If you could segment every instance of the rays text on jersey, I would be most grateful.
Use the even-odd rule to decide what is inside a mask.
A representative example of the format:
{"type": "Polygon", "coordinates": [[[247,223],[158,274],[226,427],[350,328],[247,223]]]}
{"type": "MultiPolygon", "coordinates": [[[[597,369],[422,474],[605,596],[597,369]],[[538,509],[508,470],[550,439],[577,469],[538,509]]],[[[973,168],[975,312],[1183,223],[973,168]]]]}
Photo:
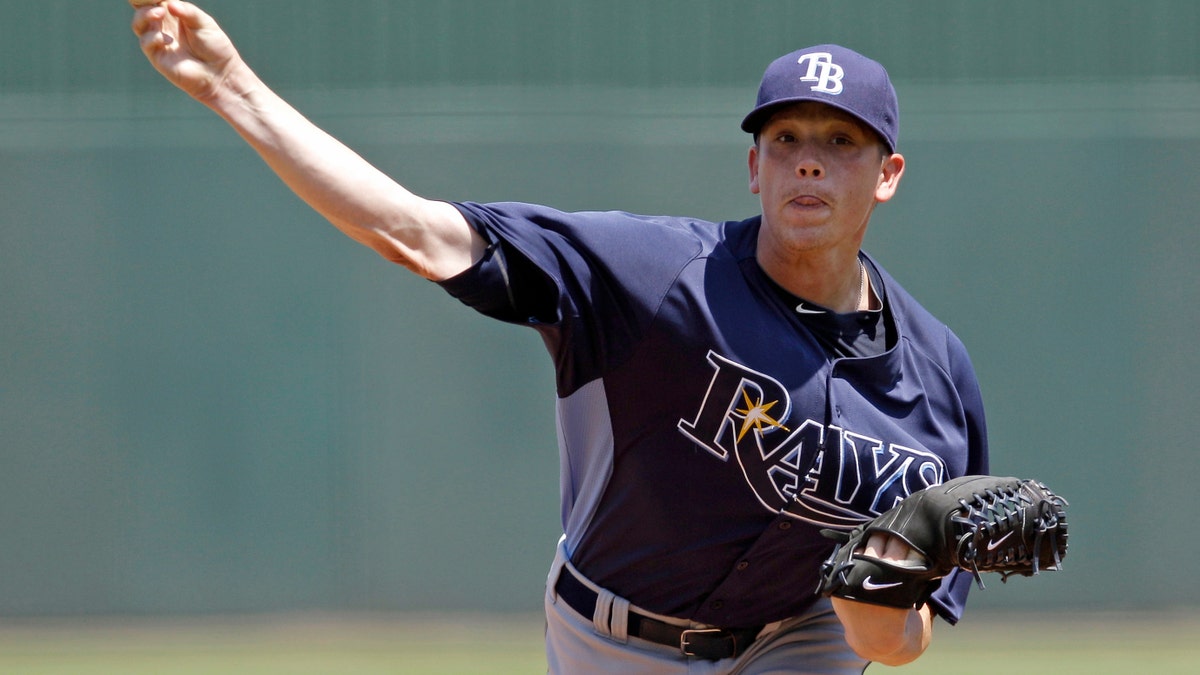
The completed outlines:
{"type": "Polygon", "coordinates": [[[850,528],[882,513],[913,492],[944,481],[948,471],[943,460],[936,454],[809,418],[790,428],[787,424],[793,407],[788,389],[776,379],[710,351],[706,360],[715,371],[695,418],[678,420],[678,430],[722,462],[734,458],[759,503],[775,514],[782,512],[823,527],[850,528]],[[779,408],[778,418],[767,414],[779,408]]]}

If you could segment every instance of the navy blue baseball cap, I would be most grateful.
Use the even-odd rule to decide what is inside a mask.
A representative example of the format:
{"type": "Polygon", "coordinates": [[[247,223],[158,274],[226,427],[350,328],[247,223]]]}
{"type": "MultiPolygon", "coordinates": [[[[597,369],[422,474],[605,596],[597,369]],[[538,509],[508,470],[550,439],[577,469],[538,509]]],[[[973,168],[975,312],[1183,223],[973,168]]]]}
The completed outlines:
{"type": "Polygon", "coordinates": [[[836,45],[820,45],[796,51],[776,59],[767,67],[759,87],[756,106],[743,120],[740,128],[755,135],[780,106],[805,101],[818,101],[851,113],[879,134],[890,152],[895,152],[898,135],[898,100],[887,73],[882,65],[849,49],[836,45]]]}

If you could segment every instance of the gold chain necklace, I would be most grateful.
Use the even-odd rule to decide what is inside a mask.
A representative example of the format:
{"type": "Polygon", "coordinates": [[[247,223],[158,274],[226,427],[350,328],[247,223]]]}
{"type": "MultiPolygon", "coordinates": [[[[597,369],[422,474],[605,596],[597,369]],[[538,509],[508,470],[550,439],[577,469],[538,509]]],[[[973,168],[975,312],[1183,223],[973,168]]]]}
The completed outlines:
{"type": "MultiPolygon", "coordinates": [[[[860,290],[856,307],[859,310],[863,309],[864,296],[866,295],[867,281],[867,272],[861,259],[858,260],[860,267],[860,290]]],[[[869,305],[868,307],[865,309],[869,309],[869,305]]]]}

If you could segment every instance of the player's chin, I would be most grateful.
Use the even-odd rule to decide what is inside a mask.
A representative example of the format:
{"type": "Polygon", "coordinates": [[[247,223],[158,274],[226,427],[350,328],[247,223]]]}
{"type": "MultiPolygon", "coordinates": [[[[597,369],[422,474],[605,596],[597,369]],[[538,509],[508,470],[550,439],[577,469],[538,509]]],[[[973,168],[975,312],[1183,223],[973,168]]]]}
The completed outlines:
{"type": "Polygon", "coordinates": [[[827,220],[823,218],[815,218],[795,217],[796,214],[788,214],[793,217],[781,218],[778,222],[776,240],[795,252],[806,252],[817,251],[828,247],[836,238],[827,220]]]}

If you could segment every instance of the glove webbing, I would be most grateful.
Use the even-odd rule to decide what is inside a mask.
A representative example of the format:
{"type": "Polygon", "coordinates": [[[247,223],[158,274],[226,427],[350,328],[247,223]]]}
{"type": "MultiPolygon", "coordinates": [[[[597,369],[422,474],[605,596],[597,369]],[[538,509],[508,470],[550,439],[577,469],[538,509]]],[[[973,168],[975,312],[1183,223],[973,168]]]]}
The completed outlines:
{"type": "Polygon", "coordinates": [[[1031,498],[1017,490],[1000,492],[990,489],[973,496],[973,500],[959,499],[962,513],[951,520],[964,529],[958,543],[959,565],[971,571],[979,587],[985,588],[980,571],[999,571],[1003,583],[1012,575],[1021,574],[1027,576],[1038,575],[1043,544],[1047,545],[1053,556],[1053,564],[1046,569],[1062,570],[1062,542],[1060,536],[1065,539],[1066,522],[1058,516],[1067,502],[1039,484],[1034,484],[1047,493],[1047,498],[1041,501],[1032,543],[1028,548],[1021,535],[1026,511],[1034,503],[1031,498]],[[984,555],[980,555],[979,542],[999,541],[1010,535],[1014,537],[1017,545],[1008,547],[984,548],[984,555]],[[1023,562],[1029,562],[1032,571],[1004,569],[1023,562]]]}

